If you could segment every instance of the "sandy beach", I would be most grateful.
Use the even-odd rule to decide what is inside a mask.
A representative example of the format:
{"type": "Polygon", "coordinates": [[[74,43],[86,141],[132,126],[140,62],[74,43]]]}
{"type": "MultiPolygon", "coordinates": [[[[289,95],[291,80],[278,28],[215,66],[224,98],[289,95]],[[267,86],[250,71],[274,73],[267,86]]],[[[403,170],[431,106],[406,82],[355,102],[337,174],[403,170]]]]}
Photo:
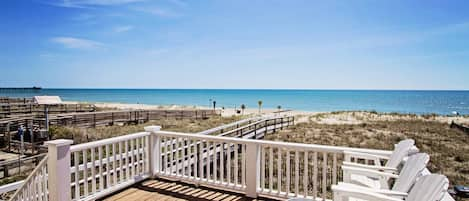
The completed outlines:
{"type": "MultiPolygon", "coordinates": [[[[452,121],[464,124],[469,124],[469,116],[455,116],[433,115],[400,114],[396,113],[383,113],[360,111],[321,112],[317,111],[285,110],[281,110],[270,108],[261,108],[260,113],[258,108],[247,108],[242,111],[238,108],[221,108],[217,107],[216,109],[220,111],[220,114],[224,117],[240,116],[245,115],[245,116],[264,115],[268,114],[273,115],[289,115],[297,117],[296,122],[306,122],[310,121],[321,124],[360,124],[370,122],[383,121],[414,120],[433,121],[450,124],[452,121]]],[[[89,102],[66,101],[65,103],[74,104],[81,103],[94,104],[96,107],[104,109],[133,110],[151,110],[155,109],[166,110],[182,110],[205,109],[212,109],[207,107],[190,105],[160,105],[140,104],[118,103],[114,103],[108,102],[104,103],[100,102],[95,103],[89,102]]]]}

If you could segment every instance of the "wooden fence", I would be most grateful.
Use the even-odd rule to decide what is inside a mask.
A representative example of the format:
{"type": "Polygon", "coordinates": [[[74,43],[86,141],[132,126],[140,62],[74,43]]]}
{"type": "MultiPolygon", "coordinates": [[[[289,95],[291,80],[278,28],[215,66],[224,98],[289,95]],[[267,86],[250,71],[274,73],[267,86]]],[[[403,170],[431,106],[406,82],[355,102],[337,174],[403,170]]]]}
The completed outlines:
{"type": "MultiPolygon", "coordinates": [[[[89,128],[119,124],[138,124],[147,122],[151,120],[172,119],[206,119],[212,116],[219,115],[219,112],[215,110],[133,110],[123,111],[120,110],[116,111],[89,112],[75,113],[53,114],[49,116],[49,125],[66,126],[70,126],[84,128],[89,128]]],[[[37,117],[29,115],[31,116],[26,116],[11,118],[0,119],[0,145],[7,146],[9,151],[15,150],[15,140],[18,141],[15,137],[20,125],[24,125],[26,129],[25,137],[29,138],[24,140],[35,145],[35,146],[31,146],[33,153],[37,142],[41,142],[44,140],[39,138],[37,134],[33,134],[34,138],[32,138],[29,130],[35,126],[39,126],[41,128],[45,128],[45,118],[37,117]]]]}
{"type": "MultiPolygon", "coordinates": [[[[30,102],[27,103],[0,103],[0,118],[6,118],[11,116],[15,116],[29,114],[44,114],[46,105],[41,105],[30,102]]],[[[51,114],[69,113],[74,112],[91,112],[96,111],[96,107],[91,104],[60,104],[56,105],[48,105],[48,113],[51,114]]]]}
{"type": "Polygon", "coordinates": [[[6,104],[15,103],[32,103],[33,101],[33,99],[31,98],[20,98],[4,97],[0,97],[0,103],[8,103],[6,104]]]}

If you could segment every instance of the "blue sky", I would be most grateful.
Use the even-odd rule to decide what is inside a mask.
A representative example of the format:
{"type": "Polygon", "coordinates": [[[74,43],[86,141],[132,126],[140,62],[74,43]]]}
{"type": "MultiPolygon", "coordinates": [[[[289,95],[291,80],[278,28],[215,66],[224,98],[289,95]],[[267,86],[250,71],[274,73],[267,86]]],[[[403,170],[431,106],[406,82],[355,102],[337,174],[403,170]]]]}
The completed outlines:
{"type": "Polygon", "coordinates": [[[314,89],[469,89],[469,1],[403,0],[386,1],[366,0],[345,1],[331,0],[279,1],[235,0],[192,1],[184,0],[0,0],[0,86],[37,86],[57,88],[287,88],[314,89]]]}

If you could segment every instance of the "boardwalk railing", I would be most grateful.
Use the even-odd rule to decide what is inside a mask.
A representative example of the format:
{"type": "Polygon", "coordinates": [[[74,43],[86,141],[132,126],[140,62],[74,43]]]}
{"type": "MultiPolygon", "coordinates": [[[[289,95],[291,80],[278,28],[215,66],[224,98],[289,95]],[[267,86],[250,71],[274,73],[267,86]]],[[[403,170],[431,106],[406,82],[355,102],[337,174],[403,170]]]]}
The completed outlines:
{"type": "MultiPolygon", "coordinates": [[[[57,140],[48,142],[49,153],[47,166],[48,172],[47,182],[49,199],[53,201],[82,200],[93,200],[101,198],[150,177],[158,177],[172,179],[233,192],[243,193],[250,197],[265,196],[278,198],[299,197],[331,199],[330,186],[338,182],[341,176],[340,164],[345,151],[363,152],[384,155],[390,155],[391,151],[365,149],[309,144],[291,143],[185,133],[161,131],[159,126],[150,126],[145,128],[145,132],[138,133],[82,144],[70,146],[71,140],[57,140]]],[[[36,194],[21,194],[26,195],[26,199],[33,199],[36,194]]]]}
{"type": "Polygon", "coordinates": [[[47,168],[48,162],[48,157],[46,156],[36,167],[33,171],[14,194],[10,200],[15,201],[21,201],[25,200],[32,201],[47,201],[48,199],[48,166],[47,168]]]}
{"type": "MultiPolygon", "coordinates": [[[[13,115],[36,114],[44,114],[46,107],[45,105],[41,105],[30,102],[25,103],[0,103],[0,118],[4,118],[13,115]]],[[[96,107],[91,104],[59,104],[55,105],[47,105],[49,114],[65,113],[74,112],[89,112],[96,111],[96,107]]]]}

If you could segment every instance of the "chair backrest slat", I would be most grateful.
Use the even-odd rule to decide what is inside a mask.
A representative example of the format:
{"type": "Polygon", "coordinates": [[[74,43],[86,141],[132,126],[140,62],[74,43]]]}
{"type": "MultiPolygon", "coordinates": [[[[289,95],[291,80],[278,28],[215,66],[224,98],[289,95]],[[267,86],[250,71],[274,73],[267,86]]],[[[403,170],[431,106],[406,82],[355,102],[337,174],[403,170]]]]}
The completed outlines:
{"type": "Polygon", "coordinates": [[[402,192],[409,192],[410,189],[417,179],[422,176],[424,171],[426,168],[426,166],[430,159],[429,155],[425,153],[419,153],[409,157],[407,161],[405,163],[400,173],[398,178],[393,186],[392,190],[402,192]]]}
{"type": "Polygon", "coordinates": [[[448,179],[444,175],[432,174],[431,175],[421,176],[417,181],[407,197],[406,201],[438,201],[442,200],[446,193],[449,185],[448,179]]]}
{"type": "Polygon", "coordinates": [[[400,141],[399,143],[395,145],[395,148],[393,152],[390,156],[390,157],[385,166],[388,167],[397,168],[405,157],[409,155],[409,154],[413,148],[415,143],[415,141],[411,139],[407,139],[407,140],[400,141]]]}

